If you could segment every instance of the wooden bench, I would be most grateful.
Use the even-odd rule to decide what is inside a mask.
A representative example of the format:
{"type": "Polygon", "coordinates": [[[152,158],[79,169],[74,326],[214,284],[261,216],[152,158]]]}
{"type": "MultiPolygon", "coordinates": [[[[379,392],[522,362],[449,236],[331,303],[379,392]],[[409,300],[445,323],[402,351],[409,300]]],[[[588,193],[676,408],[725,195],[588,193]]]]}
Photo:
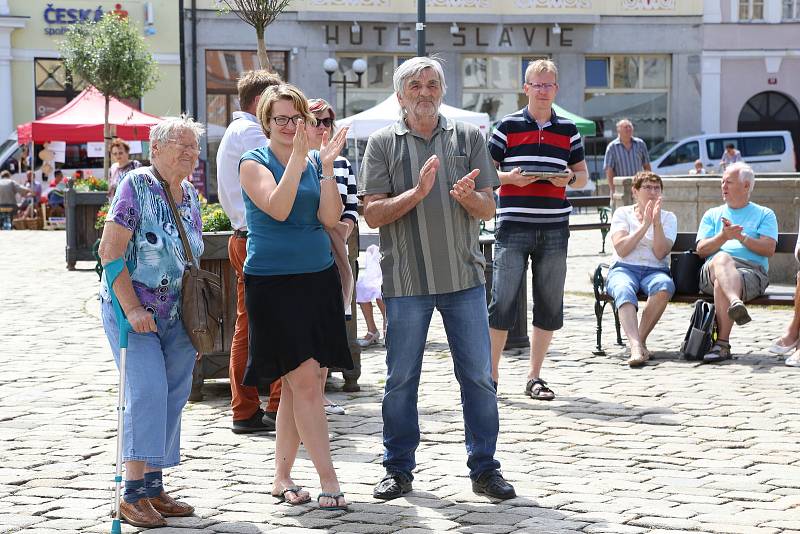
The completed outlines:
{"type": "Polygon", "coordinates": [[[610,205],[610,196],[578,196],[574,197],[567,197],[573,208],[597,207],[600,221],[596,223],[570,224],[569,227],[570,231],[590,230],[599,229],[601,232],[602,243],[601,254],[605,254],[605,244],[607,235],[610,230],[610,226],[609,217],[611,212],[610,205]]]}
{"type": "MultiPolygon", "coordinates": [[[[618,312],[611,298],[606,292],[606,278],[609,265],[600,263],[594,271],[592,279],[595,302],[594,308],[597,322],[596,334],[597,340],[595,355],[606,355],[602,345],[602,319],[606,304],[610,304],[614,315],[616,334],[616,345],[623,346],[618,312]]],[[[794,305],[794,294],[779,288],[768,287],[766,294],[755,299],[748,301],[747,304],[767,306],[786,306],[790,307],[794,305]]],[[[799,234],[791,233],[780,233],[776,248],[776,254],[794,254],[795,247],[799,234]]],[[[696,241],[696,234],[680,232],[677,236],[671,252],[680,253],[695,249],[696,241]]],[[[713,296],[701,293],[689,294],[683,294],[675,293],[670,302],[694,303],[697,299],[702,299],[708,302],[713,302],[713,296]]],[[[639,301],[646,301],[647,296],[641,293],[637,296],[639,301]]]]}

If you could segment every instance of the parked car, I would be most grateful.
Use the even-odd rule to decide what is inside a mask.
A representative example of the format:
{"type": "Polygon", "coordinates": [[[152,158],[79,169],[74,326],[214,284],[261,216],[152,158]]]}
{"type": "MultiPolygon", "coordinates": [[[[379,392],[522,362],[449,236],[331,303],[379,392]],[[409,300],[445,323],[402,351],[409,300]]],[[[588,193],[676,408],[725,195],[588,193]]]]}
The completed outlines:
{"type": "Polygon", "coordinates": [[[761,132],[740,132],[698,135],[686,138],[679,141],[667,141],[659,144],[650,151],[652,171],[658,174],[665,175],[687,174],[693,167],[696,160],[701,160],[708,173],[720,172],[719,164],[726,145],[731,143],[740,151],[744,161],[751,165],[756,172],[795,172],[797,163],[791,134],[787,131],[763,131],[761,132]]]}

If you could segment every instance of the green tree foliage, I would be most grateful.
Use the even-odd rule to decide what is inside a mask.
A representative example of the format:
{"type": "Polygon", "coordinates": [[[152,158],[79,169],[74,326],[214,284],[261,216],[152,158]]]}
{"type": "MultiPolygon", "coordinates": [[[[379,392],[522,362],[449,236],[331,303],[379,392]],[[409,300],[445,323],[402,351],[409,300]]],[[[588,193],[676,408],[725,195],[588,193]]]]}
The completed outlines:
{"type": "Polygon", "coordinates": [[[66,68],[73,76],[81,78],[101,92],[105,97],[105,123],[104,127],[106,147],[104,161],[104,175],[108,176],[109,160],[109,140],[110,134],[108,121],[110,97],[121,99],[138,99],[155,86],[158,79],[157,65],[137,27],[115,14],[109,12],[98,21],[85,22],[75,25],[64,35],[65,39],[60,44],[60,50],[66,68]]]}
{"type": "Polygon", "coordinates": [[[291,0],[219,0],[219,4],[223,5],[219,12],[233,12],[243,21],[255,29],[257,38],[257,50],[261,68],[273,71],[272,66],[268,59],[264,37],[266,28],[282,13],[291,2],[291,0]]]}

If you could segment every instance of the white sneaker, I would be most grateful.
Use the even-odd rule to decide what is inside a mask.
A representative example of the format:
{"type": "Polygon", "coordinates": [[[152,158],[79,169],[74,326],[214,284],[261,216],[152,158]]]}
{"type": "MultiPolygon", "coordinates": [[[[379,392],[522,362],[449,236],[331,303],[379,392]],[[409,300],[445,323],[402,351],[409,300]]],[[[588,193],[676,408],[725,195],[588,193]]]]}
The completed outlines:
{"type": "Polygon", "coordinates": [[[345,415],[345,409],[341,406],[334,403],[324,405],[325,413],[328,415],[345,415]]]}
{"type": "Polygon", "coordinates": [[[773,341],[773,343],[767,350],[771,353],[778,355],[784,355],[789,354],[796,349],[799,342],[800,342],[800,338],[793,343],[787,346],[780,344],[781,338],[778,338],[773,341]]]}

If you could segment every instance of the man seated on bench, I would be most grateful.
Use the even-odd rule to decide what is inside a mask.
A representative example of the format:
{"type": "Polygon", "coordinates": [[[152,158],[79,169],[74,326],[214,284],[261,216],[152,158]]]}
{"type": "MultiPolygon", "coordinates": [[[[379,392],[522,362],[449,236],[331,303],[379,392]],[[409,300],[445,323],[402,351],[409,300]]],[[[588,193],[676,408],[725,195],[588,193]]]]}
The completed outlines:
{"type": "Polygon", "coordinates": [[[636,204],[619,208],[614,212],[610,230],[615,251],[607,278],[607,292],[614,300],[621,324],[630,345],[630,357],[627,363],[632,367],[643,366],[652,355],[646,346],[646,339],[663,313],[667,304],[676,288],[669,272],[669,254],[677,234],[677,219],[673,213],[661,209],[663,183],[659,176],[649,171],[640,171],[632,179],[632,192],[636,204]],[[642,315],[641,322],[637,325],[638,291],[648,295],[647,303],[642,315]]]}
{"type": "Polygon", "coordinates": [[[751,318],[744,303],[764,294],[769,283],[768,272],[768,258],[774,255],[778,236],[777,218],[774,212],[749,200],[755,184],[754,172],[750,166],[742,162],[737,162],[726,167],[720,183],[724,204],[708,210],[703,216],[697,234],[697,254],[707,259],[700,273],[700,288],[702,292],[714,296],[718,329],[718,339],[703,359],[707,363],[722,361],[731,358],[729,338],[734,322],[740,326],[749,322],[751,318]]]}

